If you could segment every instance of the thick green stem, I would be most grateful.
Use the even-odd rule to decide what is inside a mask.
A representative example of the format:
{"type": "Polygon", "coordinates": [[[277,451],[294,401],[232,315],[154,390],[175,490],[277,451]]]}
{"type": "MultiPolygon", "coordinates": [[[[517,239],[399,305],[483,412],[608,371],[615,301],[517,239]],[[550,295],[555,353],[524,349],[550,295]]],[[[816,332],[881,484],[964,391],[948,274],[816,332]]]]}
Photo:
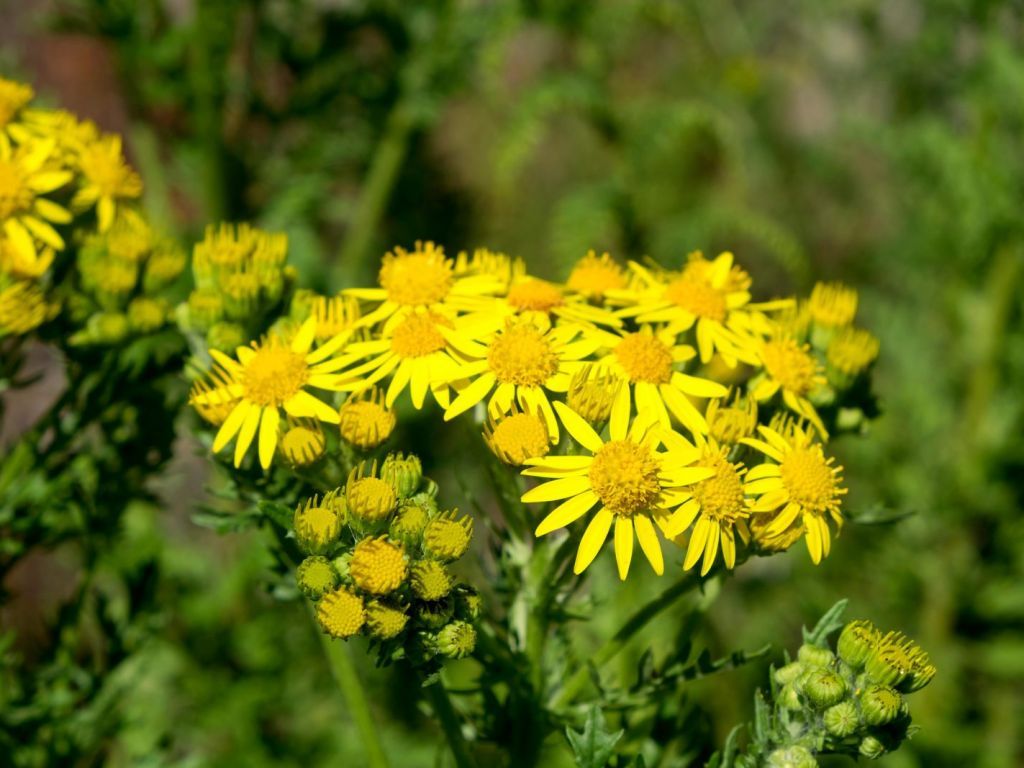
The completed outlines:
{"type": "Polygon", "coordinates": [[[432,707],[450,748],[458,768],[475,768],[475,763],[470,754],[463,735],[459,718],[453,707],[446,689],[440,680],[426,687],[432,707]]]}
{"type": "Polygon", "coordinates": [[[389,764],[380,741],[378,727],[373,718],[363,687],[351,658],[347,647],[342,641],[333,639],[318,630],[333,676],[346,701],[350,713],[360,733],[367,758],[367,765],[371,768],[388,768],[389,764]]]}
{"type": "MultiPolygon", "coordinates": [[[[688,572],[684,577],[657,597],[636,611],[616,633],[591,657],[593,665],[599,668],[617,655],[632,637],[644,627],[663,610],[675,603],[678,599],[698,586],[702,582],[694,572],[688,572]]],[[[569,705],[586,686],[590,678],[588,668],[584,667],[578,670],[566,683],[553,703],[553,708],[557,709],[569,705]]]]}

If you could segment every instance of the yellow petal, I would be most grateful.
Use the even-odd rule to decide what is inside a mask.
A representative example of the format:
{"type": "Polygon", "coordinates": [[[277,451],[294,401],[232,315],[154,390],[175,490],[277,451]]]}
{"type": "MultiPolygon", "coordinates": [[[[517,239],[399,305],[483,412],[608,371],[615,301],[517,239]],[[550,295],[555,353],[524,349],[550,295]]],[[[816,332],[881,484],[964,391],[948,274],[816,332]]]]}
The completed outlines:
{"type": "Polygon", "coordinates": [[[217,453],[226,446],[239,430],[249,409],[254,407],[251,403],[244,401],[235,405],[219,429],[215,437],[212,448],[213,452],[217,453]]]}
{"type": "Polygon", "coordinates": [[[546,516],[536,528],[535,535],[539,537],[569,525],[588,511],[598,500],[598,496],[592,491],[588,490],[562,503],[546,516]]]}
{"type": "Polygon", "coordinates": [[[533,503],[560,500],[574,496],[590,489],[590,481],[588,476],[571,476],[544,483],[523,494],[521,500],[525,503],[533,503]]]}
{"type": "Polygon", "coordinates": [[[446,411],[444,417],[444,421],[449,421],[468,410],[485,398],[494,386],[496,378],[492,372],[483,374],[463,390],[454,400],[446,411]]]}
{"type": "Polygon", "coordinates": [[[720,524],[713,521],[709,521],[708,537],[704,549],[704,554],[701,572],[701,576],[705,576],[711,568],[718,553],[719,540],[721,529],[720,524]]]}
{"type": "Polygon", "coordinates": [[[683,566],[685,571],[693,568],[704,552],[704,548],[708,538],[710,523],[706,517],[701,517],[697,522],[692,533],[683,566]]]}
{"type": "Polygon", "coordinates": [[[614,546],[620,580],[626,579],[631,561],[634,540],[632,519],[620,516],[615,519],[614,546]]]}
{"type": "Polygon", "coordinates": [[[278,426],[280,418],[279,412],[276,407],[268,407],[263,410],[259,431],[258,453],[261,466],[265,469],[269,469],[276,447],[278,436],[278,426]]]}
{"type": "Polygon", "coordinates": [[[255,435],[260,422],[261,408],[254,406],[249,408],[239,431],[235,446],[234,459],[234,466],[239,467],[255,435]]]}
{"type": "Polygon", "coordinates": [[[297,418],[316,418],[324,422],[335,424],[339,423],[340,418],[337,410],[305,391],[301,391],[284,403],[283,407],[288,414],[297,418]]]}
{"type": "Polygon", "coordinates": [[[302,325],[292,340],[291,345],[291,350],[298,354],[306,355],[309,351],[315,338],[316,328],[317,323],[315,317],[309,317],[302,325]]]}
{"type": "Polygon", "coordinates": [[[562,423],[570,434],[580,445],[594,453],[598,452],[604,445],[603,441],[589,424],[573,410],[563,403],[555,401],[554,409],[558,414],[562,423]]]}
{"type": "Polygon", "coordinates": [[[634,518],[635,528],[640,547],[655,573],[661,576],[664,572],[664,563],[661,545],[654,527],[649,518],[644,515],[639,515],[634,518]]]}
{"type": "Polygon", "coordinates": [[[591,564],[599,552],[606,539],[613,520],[613,513],[603,506],[591,520],[580,542],[574,565],[574,573],[580,574],[591,564]]]}

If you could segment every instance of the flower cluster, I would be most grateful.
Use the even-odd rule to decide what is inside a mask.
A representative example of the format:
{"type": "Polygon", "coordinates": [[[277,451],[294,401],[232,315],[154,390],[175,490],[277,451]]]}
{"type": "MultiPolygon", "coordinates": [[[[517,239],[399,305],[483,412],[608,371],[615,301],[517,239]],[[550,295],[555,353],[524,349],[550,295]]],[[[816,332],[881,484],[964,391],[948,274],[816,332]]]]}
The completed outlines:
{"type": "Polygon", "coordinates": [[[430,665],[437,657],[460,658],[472,652],[477,638],[473,623],[479,612],[479,599],[472,589],[457,582],[449,567],[469,550],[473,521],[456,513],[441,510],[436,502],[437,485],[423,477],[418,457],[390,453],[380,465],[363,463],[354,469],[344,487],[305,501],[294,514],[294,536],[307,557],[299,565],[295,575],[300,590],[315,603],[316,617],[324,633],[342,640],[362,633],[379,646],[382,661],[406,658],[419,665],[430,665]]]}
{"type": "Polygon", "coordinates": [[[57,316],[61,302],[68,302],[74,324],[84,327],[72,337],[76,343],[117,342],[132,334],[147,334],[166,324],[169,306],[157,295],[185,266],[173,245],[159,240],[144,222],[135,205],[142,194],[142,181],[124,159],[120,137],[102,133],[94,124],[64,111],[34,107],[32,87],[0,77],[0,337],[25,335],[57,316]],[[65,275],[68,265],[78,268],[81,286],[65,278],[55,287],[54,275],[65,275]],[[70,265],[61,260],[78,250],[70,265]]]}
{"type": "Polygon", "coordinates": [[[818,764],[816,757],[825,754],[843,754],[874,759],[894,750],[913,733],[906,696],[926,686],[934,676],[936,671],[927,654],[899,632],[882,633],[866,620],[850,622],[843,628],[834,652],[823,643],[806,643],[798,649],[797,659],[773,671],[769,716],[746,754],[735,762],[737,766],[789,766],[812,768],[818,764]]]}

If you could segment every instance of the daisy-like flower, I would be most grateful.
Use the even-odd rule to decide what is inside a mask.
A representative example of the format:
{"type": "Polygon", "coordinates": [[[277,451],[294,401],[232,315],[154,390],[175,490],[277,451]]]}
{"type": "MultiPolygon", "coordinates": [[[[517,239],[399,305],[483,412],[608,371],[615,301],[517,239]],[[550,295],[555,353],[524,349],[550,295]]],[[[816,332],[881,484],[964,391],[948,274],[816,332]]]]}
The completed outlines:
{"type": "Polygon", "coordinates": [[[455,274],[455,263],[445,256],[443,248],[432,242],[417,242],[412,252],[398,247],[385,255],[378,277],[379,288],[346,289],[346,294],[368,302],[380,302],[376,308],[360,320],[360,326],[370,326],[384,321],[386,330],[403,319],[408,310],[414,308],[427,308],[439,314],[451,315],[451,302],[466,298],[495,294],[504,288],[501,279],[486,272],[477,272],[461,275],[455,274]]]}
{"type": "Polygon", "coordinates": [[[114,222],[119,204],[139,198],[143,188],[141,178],[123,159],[121,136],[112,135],[103,137],[86,146],[80,154],[79,165],[84,181],[82,186],[72,199],[72,207],[85,211],[95,205],[100,231],[105,232],[114,222]]]}
{"type": "Polygon", "coordinates": [[[791,304],[789,300],[752,304],[749,289],[751,282],[749,275],[734,264],[734,256],[726,251],[710,262],[698,252],[690,255],[688,263],[681,272],[658,274],[632,261],[630,267],[638,275],[642,288],[638,291],[628,292],[614,291],[610,294],[613,298],[626,300],[633,305],[619,311],[620,316],[636,318],[639,323],[668,323],[673,330],[684,331],[694,328],[701,362],[708,363],[716,351],[731,368],[737,361],[756,362],[751,343],[752,332],[759,326],[759,312],[783,308],[791,304]]]}
{"type": "Polygon", "coordinates": [[[807,302],[807,310],[812,321],[818,325],[828,328],[840,328],[850,325],[855,317],[858,303],[858,294],[855,290],[838,282],[828,283],[817,282],[815,285],[807,302]]]}
{"type": "Polygon", "coordinates": [[[552,479],[523,494],[522,502],[533,503],[564,500],[541,521],[535,535],[541,536],[572,524],[597,504],[598,509],[589,522],[581,540],[574,565],[575,574],[582,573],[597,556],[614,524],[614,547],[619,577],[625,579],[629,570],[635,538],[655,573],[664,573],[663,553],[656,526],[664,532],[673,508],[689,498],[686,487],[710,477],[714,469],[690,466],[700,456],[696,449],[687,450],[679,443],[667,452],[658,450],[666,432],[652,413],[642,414],[630,424],[627,419],[613,414],[610,424],[610,440],[604,441],[584,419],[562,403],[557,401],[554,406],[563,425],[575,441],[592,455],[550,456],[526,461],[531,466],[522,474],[552,479]]]}
{"type": "Polygon", "coordinates": [[[305,322],[288,344],[273,335],[260,342],[236,350],[237,360],[212,349],[210,354],[226,376],[205,391],[193,393],[192,401],[200,410],[221,405],[228,398],[237,400],[214,438],[213,450],[218,453],[235,437],[234,465],[238,467],[258,432],[258,453],[261,466],[269,468],[278,443],[281,409],[294,418],[313,418],[336,425],[340,418],[337,410],[308,392],[307,388],[340,390],[338,377],[331,374],[337,367],[334,356],[347,340],[345,335],[338,336],[318,348],[312,349],[317,322],[311,318],[305,322]]]}
{"type": "Polygon", "coordinates": [[[30,86],[0,77],[0,133],[5,133],[9,125],[19,113],[34,97],[34,91],[30,86]]]}
{"type": "Polygon", "coordinates": [[[594,250],[590,251],[574,265],[566,282],[568,290],[594,303],[603,303],[610,292],[627,290],[629,284],[629,277],[624,267],[617,263],[607,252],[598,256],[594,250]]]}
{"type": "Polygon", "coordinates": [[[799,416],[811,422],[823,438],[827,439],[828,434],[813,404],[807,399],[808,395],[827,381],[821,365],[812,353],[809,345],[799,343],[791,338],[783,336],[762,342],[758,350],[759,359],[764,371],[764,377],[754,388],[751,394],[754,399],[760,401],[770,399],[780,391],[786,406],[799,416]]]}
{"type": "Polygon", "coordinates": [[[585,364],[581,361],[598,349],[599,341],[595,338],[575,339],[579,332],[577,326],[561,326],[544,331],[527,320],[508,320],[501,331],[481,341],[469,333],[445,329],[443,333],[457,353],[465,360],[451,375],[450,381],[471,380],[446,409],[445,420],[451,420],[488,397],[488,412],[495,415],[508,413],[516,401],[521,408],[542,415],[552,439],[557,440],[559,432],[548,392],[565,393],[568,389],[572,376],[585,364]]]}
{"type": "Polygon", "coordinates": [[[816,564],[829,554],[831,540],[829,519],[840,529],[843,521],[840,510],[842,496],[848,492],[842,485],[841,467],[834,466],[834,459],[825,455],[820,443],[813,442],[811,434],[794,425],[785,435],[762,425],[758,430],[764,439],[745,438],[742,442],[762,452],[776,463],[764,463],[752,468],[746,475],[744,489],[747,494],[758,497],[750,511],[758,515],[776,513],[763,532],[767,538],[778,537],[795,525],[801,526],[812,561],[816,564]]]}
{"type": "Polygon", "coordinates": [[[600,331],[591,331],[588,335],[601,341],[602,346],[610,349],[609,354],[598,361],[599,365],[620,376],[627,384],[620,389],[613,405],[613,411],[620,410],[628,414],[632,407],[631,401],[635,401],[636,411],[650,410],[655,413],[660,423],[666,427],[670,426],[670,412],[693,433],[707,433],[707,423],[704,417],[692,403],[689,397],[706,398],[718,398],[727,394],[727,388],[716,382],[682,373],[676,366],[694,358],[697,352],[690,346],[676,343],[678,332],[667,327],[657,331],[644,325],[639,331],[618,335],[600,331]]]}
{"type": "MultiPolygon", "coordinates": [[[[428,390],[443,409],[450,404],[449,382],[456,377],[458,365],[449,352],[449,344],[444,334],[455,327],[456,321],[434,310],[419,308],[394,314],[389,322],[371,340],[354,342],[348,346],[348,357],[355,360],[370,359],[342,372],[346,382],[342,390],[359,392],[380,382],[388,376],[392,377],[385,394],[385,403],[390,408],[401,393],[409,388],[414,408],[422,409],[428,390]]],[[[489,327],[494,328],[493,320],[489,327]]]]}
{"type": "Polygon", "coordinates": [[[5,136],[0,135],[0,225],[10,244],[27,263],[34,264],[40,259],[36,241],[56,250],[64,249],[64,240],[52,225],[70,223],[72,216],[66,209],[42,196],[67,184],[72,178],[72,173],[62,170],[54,170],[48,162],[54,148],[53,140],[43,140],[13,148],[5,136]]]}
{"type": "MultiPolygon", "coordinates": [[[[693,466],[707,468],[714,472],[713,476],[695,483],[689,491],[691,498],[680,506],[669,520],[666,533],[674,538],[680,537],[692,525],[683,566],[688,571],[701,561],[701,576],[706,575],[714,564],[720,548],[726,568],[733,569],[736,558],[736,535],[744,542],[749,541],[750,533],[746,521],[750,513],[751,501],[744,490],[743,478],[746,471],[742,463],[731,463],[727,457],[728,451],[711,438],[700,444],[700,457],[693,466]]],[[[667,448],[687,451],[695,448],[677,433],[670,433],[665,441],[667,448]]]]}
{"type": "Polygon", "coordinates": [[[21,335],[33,330],[55,315],[57,307],[48,303],[43,293],[34,281],[16,281],[8,285],[0,284],[0,334],[0,338],[9,335],[21,335]]]}
{"type": "Polygon", "coordinates": [[[880,347],[878,339],[866,330],[849,327],[841,330],[832,338],[826,351],[826,359],[830,367],[840,374],[849,377],[858,375],[874,362],[878,356],[880,347]]]}

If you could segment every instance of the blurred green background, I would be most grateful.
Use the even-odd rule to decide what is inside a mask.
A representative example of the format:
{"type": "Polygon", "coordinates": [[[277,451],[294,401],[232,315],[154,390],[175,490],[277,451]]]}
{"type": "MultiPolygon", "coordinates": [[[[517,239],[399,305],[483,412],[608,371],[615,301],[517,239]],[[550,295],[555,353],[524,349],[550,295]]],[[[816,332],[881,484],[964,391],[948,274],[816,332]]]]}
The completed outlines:
{"type": "MultiPolygon", "coordinates": [[[[772,642],[778,655],[837,598],[849,597],[851,614],[906,631],[931,652],[940,674],[913,702],[920,733],[885,766],[1024,766],[1024,222],[1024,11],[1018,3],[977,0],[781,0],[771,3],[732,0],[372,2],[357,0],[1,0],[0,69],[33,83],[45,101],[70,108],[125,136],[129,153],[147,183],[145,206],[159,225],[187,241],[216,219],[249,220],[290,235],[291,257],[309,286],[330,290],[371,279],[378,257],[392,245],[433,238],[451,251],[483,244],[525,257],[535,273],[557,278],[589,248],[678,265],[690,249],[732,250],[753,275],[759,296],[808,291],[816,279],[842,279],[861,290],[860,322],[883,340],[876,378],[883,413],[866,435],[833,444],[848,477],[850,509],[897,522],[847,527],[828,561],[815,569],[802,549],[742,568],[709,606],[702,641],[718,653],[772,642]]],[[[330,681],[315,632],[298,603],[274,599],[267,546],[256,534],[218,535],[190,521],[206,477],[202,452],[183,438],[160,492],[167,508],[133,507],[114,546],[98,555],[111,570],[151,569],[144,637],[110,662],[111,674],[84,700],[62,689],[49,692],[86,765],[361,765],[358,738],[330,681]]],[[[7,577],[3,625],[17,630],[19,656],[60,669],[45,627],[73,592],[78,554],[57,550],[26,561],[7,577]]],[[[765,681],[766,660],[682,690],[680,710],[693,711],[695,752],[722,742],[732,725],[751,717],[751,692],[765,681]]],[[[395,766],[433,766],[440,737],[407,700],[397,672],[367,669],[366,678],[395,766]]],[[[603,561],[595,586],[601,620],[582,632],[608,633],[631,601],[658,591],[652,579],[616,591],[603,561]]],[[[669,615],[636,643],[630,665],[647,645],[663,649],[678,629],[669,615]]],[[[430,459],[451,503],[461,502],[442,447],[430,459]]],[[[435,413],[416,425],[423,433],[436,425],[435,413]]],[[[114,607],[133,600],[111,593],[114,607]]],[[[552,766],[567,759],[552,748],[552,766]]]]}

